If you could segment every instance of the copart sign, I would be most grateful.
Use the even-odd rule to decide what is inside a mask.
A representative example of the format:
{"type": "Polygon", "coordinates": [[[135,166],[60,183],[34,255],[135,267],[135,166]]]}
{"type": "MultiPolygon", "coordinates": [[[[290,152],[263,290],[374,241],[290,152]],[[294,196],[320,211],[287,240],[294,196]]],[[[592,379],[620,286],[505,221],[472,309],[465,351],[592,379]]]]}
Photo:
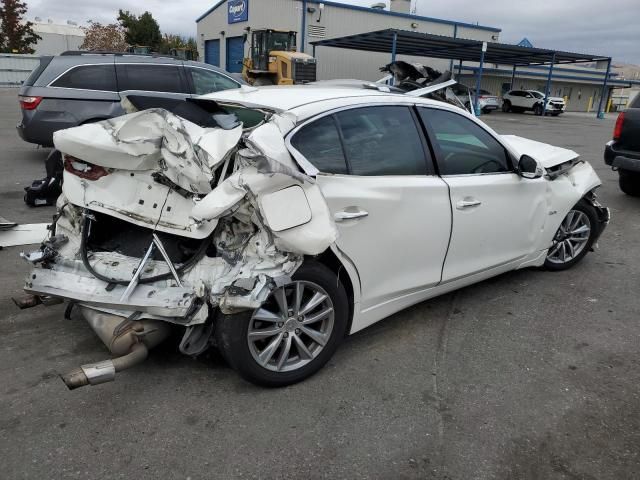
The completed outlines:
{"type": "Polygon", "coordinates": [[[243,22],[248,21],[249,0],[228,0],[228,24],[243,22]]]}

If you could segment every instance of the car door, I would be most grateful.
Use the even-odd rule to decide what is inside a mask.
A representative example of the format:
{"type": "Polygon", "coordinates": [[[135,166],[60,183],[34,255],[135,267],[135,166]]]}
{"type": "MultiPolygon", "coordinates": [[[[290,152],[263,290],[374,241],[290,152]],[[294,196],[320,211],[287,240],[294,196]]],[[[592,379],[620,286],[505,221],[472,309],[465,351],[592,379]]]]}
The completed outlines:
{"type": "Polygon", "coordinates": [[[447,184],[434,174],[430,153],[411,106],[388,106],[351,107],[313,120],[295,130],[289,140],[292,153],[305,159],[319,170],[316,178],[335,220],[339,233],[336,246],[350,258],[357,270],[361,285],[361,312],[438,284],[450,234],[451,216],[447,184]]]}
{"type": "Polygon", "coordinates": [[[535,252],[537,241],[544,225],[547,213],[545,195],[546,186],[544,178],[524,179],[516,173],[509,153],[492,132],[473,119],[453,111],[432,107],[420,107],[418,111],[425,124],[435,153],[438,170],[442,178],[449,186],[453,221],[451,239],[443,270],[442,282],[452,281],[470,275],[481,273],[497,267],[508,267],[535,252]]]}
{"type": "Polygon", "coordinates": [[[182,66],[178,64],[163,64],[144,62],[137,63],[116,63],[116,70],[119,92],[121,97],[132,95],[138,96],[157,97],[165,99],[183,100],[191,96],[182,66]]]}
{"type": "Polygon", "coordinates": [[[520,107],[524,107],[523,102],[524,99],[521,91],[511,91],[509,95],[509,99],[511,102],[512,106],[520,107]]]}

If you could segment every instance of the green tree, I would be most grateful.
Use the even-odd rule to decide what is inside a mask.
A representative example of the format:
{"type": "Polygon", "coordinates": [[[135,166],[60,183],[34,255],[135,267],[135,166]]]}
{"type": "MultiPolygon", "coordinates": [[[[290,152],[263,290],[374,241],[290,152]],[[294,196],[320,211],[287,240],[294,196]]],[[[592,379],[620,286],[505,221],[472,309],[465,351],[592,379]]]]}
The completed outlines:
{"type": "Polygon", "coordinates": [[[36,52],[31,46],[42,38],[33,31],[33,23],[22,19],[27,11],[26,3],[16,0],[3,0],[0,4],[0,52],[5,53],[26,53],[31,54],[36,52]]]}
{"type": "Polygon", "coordinates": [[[139,16],[128,11],[119,10],[118,21],[125,31],[125,39],[129,45],[151,46],[153,50],[157,50],[161,46],[162,38],[158,23],[153,17],[151,13],[147,11],[139,16]]]}

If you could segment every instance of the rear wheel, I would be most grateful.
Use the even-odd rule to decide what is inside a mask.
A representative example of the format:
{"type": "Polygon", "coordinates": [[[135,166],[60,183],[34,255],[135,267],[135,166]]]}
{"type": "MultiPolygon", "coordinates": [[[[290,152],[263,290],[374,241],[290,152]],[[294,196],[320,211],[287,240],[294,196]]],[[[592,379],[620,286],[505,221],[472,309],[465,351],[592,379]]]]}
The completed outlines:
{"type": "Polygon", "coordinates": [[[256,310],[232,315],[219,315],[216,321],[216,342],[223,355],[234,369],[246,380],[262,386],[277,387],[289,385],[300,381],[314,374],[330,359],[345,335],[348,322],[348,300],[344,289],[334,273],[325,266],[315,261],[307,261],[295,272],[291,283],[274,290],[262,306],[256,310]]]}
{"type": "Polygon", "coordinates": [[[502,105],[502,111],[506,113],[507,113],[511,112],[512,108],[511,106],[511,102],[507,100],[505,100],[502,105]]]}
{"type": "Polygon", "coordinates": [[[632,196],[640,196],[640,172],[634,172],[626,170],[619,170],[619,185],[621,190],[626,194],[632,196]]]}
{"type": "Polygon", "coordinates": [[[544,264],[547,269],[556,271],[568,269],[580,261],[587,253],[590,249],[596,237],[598,226],[597,216],[593,206],[583,199],[568,212],[558,229],[554,237],[552,246],[548,250],[547,257],[544,264]]]}

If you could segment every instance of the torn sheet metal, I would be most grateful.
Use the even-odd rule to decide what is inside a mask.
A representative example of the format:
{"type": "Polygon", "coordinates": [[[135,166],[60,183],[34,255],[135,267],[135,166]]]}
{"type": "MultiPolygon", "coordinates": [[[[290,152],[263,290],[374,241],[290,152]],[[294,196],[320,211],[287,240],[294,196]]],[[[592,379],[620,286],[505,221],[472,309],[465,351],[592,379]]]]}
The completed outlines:
{"type": "MultiPolygon", "coordinates": [[[[202,128],[161,109],[150,109],[110,120],[58,132],[54,140],[62,153],[107,169],[108,173],[95,180],[84,179],[67,169],[62,195],[58,202],[60,216],[56,224],[56,234],[69,239],[62,245],[42,245],[56,254],[35,261],[36,278],[28,281],[27,291],[72,299],[99,310],[123,316],[135,312],[183,325],[192,325],[205,322],[210,308],[219,308],[226,313],[259,307],[273,289],[287,282],[307,255],[321,254],[336,240],[337,232],[324,197],[313,179],[303,173],[286,148],[284,136],[295,124],[295,119],[287,114],[272,115],[267,122],[244,133],[241,129],[202,128]],[[141,257],[127,256],[114,251],[90,251],[83,264],[81,253],[83,230],[93,222],[84,222],[83,217],[94,211],[152,230],[170,233],[178,237],[186,237],[211,242],[205,254],[184,270],[175,262],[180,281],[170,277],[151,283],[140,282],[125,301],[122,295],[128,282],[111,285],[109,289],[95,275],[111,279],[130,279],[133,271],[139,269],[141,257]]],[[[142,279],[168,273],[167,261],[147,260],[141,273],[142,279]]]]}
{"type": "Polygon", "coordinates": [[[242,132],[241,125],[231,130],[202,128],[163,109],[150,109],[99,122],[59,131],[54,133],[54,143],[57,149],[66,154],[104,167],[127,171],[145,171],[154,170],[165,176],[176,185],[190,192],[207,194],[211,189],[212,169],[225,158],[226,153],[238,143],[242,132]]]}
{"type": "Polygon", "coordinates": [[[40,223],[36,224],[23,224],[0,230],[0,247],[6,247],[23,245],[38,244],[42,242],[49,234],[48,228],[49,224],[45,223],[40,223]]]}

